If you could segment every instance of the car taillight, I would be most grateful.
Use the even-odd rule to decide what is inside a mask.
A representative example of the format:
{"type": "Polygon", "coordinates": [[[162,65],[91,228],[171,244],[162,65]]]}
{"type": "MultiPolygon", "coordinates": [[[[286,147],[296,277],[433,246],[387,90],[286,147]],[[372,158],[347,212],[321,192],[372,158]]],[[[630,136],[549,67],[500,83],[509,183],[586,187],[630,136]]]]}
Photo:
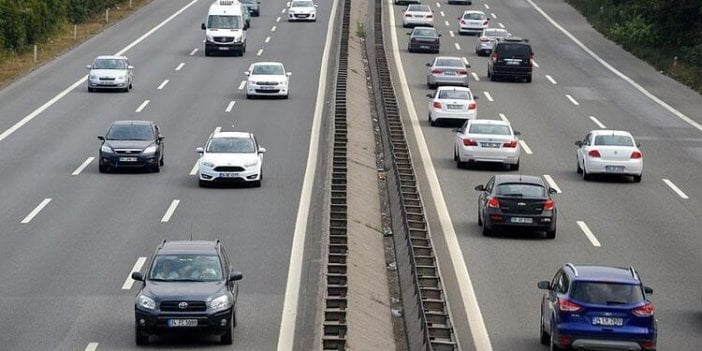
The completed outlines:
{"type": "Polygon", "coordinates": [[[516,148],[518,143],[517,140],[511,140],[509,141],[504,143],[503,146],[503,147],[512,148],[516,148]]]}
{"type": "Polygon", "coordinates": [[[494,198],[489,198],[487,202],[487,206],[491,208],[499,208],[500,206],[498,199],[494,198]]]}
{"type": "Polygon", "coordinates": [[[496,51],[494,52],[493,53],[491,57],[493,63],[496,63],[498,60],[498,55],[496,51]]]}
{"type": "Polygon", "coordinates": [[[547,211],[551,211],[555,208],[555,204],[553,200],[546,200],[546,202],[544,204],[543,210],[547,211]]]}
{"type": "Polygon", "coordinates": [[[588,156],[590,157],[597,158],[601,157],[601,156],[598,150],[592,150],[588,152],[588,156]]]}
{"type": "Polygon", "coordinates": [[[632,311],[633,314],[639,317],[651,317],[654,315],[655,309],[654,305],[650,303],[646,303],[646,304],[633,310],[632,311]]]}
{"type": "Polygon", "coordinates": [[[433,15],[431,14],[429,14],[425,17],[429,18],[433,18],[433,15]]]}
{"type": "Polygon", "coordinates": [[[412,14],[408,14],[410,13],[406,14],[405,13],[405,17],[412,17],[412,14]]]}
{"type": "Polygon", "coordinates": [[[477,142],[471,139],[463,139],[463,145],[466,146],[477,146],[478,144],[477,142]]]}
{"type": "Polygon", "coordinates": [[[466,71],[457,71],[457,75],[466,75],[469,73],[466,71]]]}
{"type": "Polygon", "coordinates": [[[638,151],[633,151],[630,157],[632,158],[630,159],[638,159],[642,158],[642,153],[638,151]]]}
{"type": "Polygon", "coordinates": [[[559,310],[563,312],[578,312],[582,310],[582,306],[581,306],[566,299],[558,299],[558,302],[557,300],[559,310]]]}
{"type": "Polygon", "coordinates": [[[654,341],[644,341],[640,343],[642,348],[645,350],[655,350],[656,348],[656,342],[654,341]]]}
{"type": "Polygon", "coordinates": [[[473,110],[477,108],[477,103],[473,102],[470,102],[468,105],[468,109],[471,110],[473,110]]]}
{"type": "Polygon", "coordinates": [[[433,74],[443,74],[443,71],[441,70],[435,69],[430,72],[433,74]]]}
{"type": "Polygon", "coordinates": [[[435,101],[434,101],[432,105],[433,108],[437,109],[441,109],[442,107],[441,102],[435,101]]]}

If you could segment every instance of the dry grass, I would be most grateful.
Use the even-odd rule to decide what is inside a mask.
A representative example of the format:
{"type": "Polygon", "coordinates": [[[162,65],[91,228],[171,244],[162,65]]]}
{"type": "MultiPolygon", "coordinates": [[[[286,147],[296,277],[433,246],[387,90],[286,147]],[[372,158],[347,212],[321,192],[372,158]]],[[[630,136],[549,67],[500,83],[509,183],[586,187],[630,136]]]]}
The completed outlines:
{"type": "Polygon", "coordinates": [[[132,7],[129,8],[130,1],[126,0],[109,10],[109,22],[105,21],[105,12],[95,15],[85,22],[76,26],[67,23],[57,32],[44,42],[37,44],[37,62],[34,62],[34,51],[32,48],[19,52],[10,51],[5,49],[0,49],[0,87],[4,87],[16,79],[22,76],[57,57],[119,21],[152,0],[132,0],[132,7]]]}

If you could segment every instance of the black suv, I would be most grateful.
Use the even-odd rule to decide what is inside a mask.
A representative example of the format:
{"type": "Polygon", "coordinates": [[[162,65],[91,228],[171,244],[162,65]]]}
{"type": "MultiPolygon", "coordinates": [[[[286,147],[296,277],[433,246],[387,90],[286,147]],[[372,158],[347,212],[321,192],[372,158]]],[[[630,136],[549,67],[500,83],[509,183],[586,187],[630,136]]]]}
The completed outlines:
{"type": "Polygon", "coordinates": [[[150,335],[173,333],[193,332],[221,336],[221,344],[231,344],[233,328],[237,325],[236,313],[237,307],[238,285],[237,281],[242,279],[242,273],[231,270],[230,261],[220,240],[212,241],[174,241],[168,242],[164,240],[155,251],[150,267],[144,275],[139,272],[132,273],[132,279],[144,282],[136,297],[135,306],[135,340],[137,345],[148,345],[150,335]]]}
{"type": "Polygon", "coordinates": [[[96,137],[101,141],[99,153],[99,172],[102,173],[119,168],[144,168],[156,172],[160,172],[160,167],[164,165],[164,138],[161,134],[158,126],[152,121],[124,120],[113,122],[105,135],[96,137]]]}
{"type": "Polygon", "coordinates": [[[511,36],[510,38],[502,38],[497,40],[491,54],[490,60],[488,62],[487,76],[493,81],[501,77],[509,77],[517,79],[522,79],[529,83],[532,81],[532,74],[533,66],[532,62],[533,56],[533,52],[528,40],[511,36]]]}

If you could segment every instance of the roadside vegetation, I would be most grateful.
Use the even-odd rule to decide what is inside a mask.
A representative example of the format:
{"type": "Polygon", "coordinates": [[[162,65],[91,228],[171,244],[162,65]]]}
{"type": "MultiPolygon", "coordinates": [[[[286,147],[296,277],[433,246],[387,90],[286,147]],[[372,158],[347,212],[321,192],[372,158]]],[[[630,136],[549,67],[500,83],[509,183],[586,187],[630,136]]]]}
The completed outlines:
{"type": "Polygon", "coordinates": [[[565,0],[581,12],[596,29],[631,53],[648,62],[658,70],[702,93],[702,0],[565,0]]]}

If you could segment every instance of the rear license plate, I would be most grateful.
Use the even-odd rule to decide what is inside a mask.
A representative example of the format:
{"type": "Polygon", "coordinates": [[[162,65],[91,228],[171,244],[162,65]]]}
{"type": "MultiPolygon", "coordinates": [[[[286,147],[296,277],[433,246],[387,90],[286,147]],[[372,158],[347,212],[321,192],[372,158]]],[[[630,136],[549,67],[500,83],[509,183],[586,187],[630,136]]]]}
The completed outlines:
{"type": "Polygon", "coordinates": [[[225,173],[220,173],[219,176],[223,178],[231,178],[238,177],[239,175],[239,173],[231,172],[227,172],[225,173]]]}
{"type": "Polygon", "coordinates": [[[620,172],[624,171],[624,166],[605,166],[605,170],[608,172],[620,172]]]}
{"type": "Polygon", "coordinates": [[[137,158],[135,157],[121,157],[119,158],[120,162],[136,162],[137,160],[137,158]]]}
{"type": "Polygon", "coordinates": [[[484,142],[480,144],[482,147],[491,148],[498,148],[500,145],[500,143],[496,143],[484,142]]]}
{"type": "Polygon", "coordinates": [[[623,318],[613,317],[593,317],[593,325],[612,326],[622,326],[623,324],[623,318]]]}
{"type": "Polygon", "coordinates": [[[506,61],[504,62],[508,65],[518,65],[522,62],[520,61],[506,61]]]}
{"type": "Polygon", "coordinates": [[[219,49],[217,50],[224,51],[228,51],[229,49],[229,47],[221,46],[217,48],[219,49]]]}
{"type": "Polygon", "coordinates": [[[464,107],[461,105],[451,104],[447,104],[447,109],[461,109],[464,107]]]}
{"type": "Polygon", "coordinates": [[[198,320],[196,319],[169,319],[168,322],[168,326],[171,327],[197,327],[198,325],[198,320]]]}
{"type": "Polygon", "coordinates": [[[419,45],[420,49],[430,49],[430,46],[426,45],[420,45],[420,47],[419,45]]]}
{"type": "Polygon", "coordinates": [[[512,223],[533,223],[533,219],[532,218],[516,217],[512,217],[511,220],[512,223]]]}
{"type": "Polygon", "coordinates": [[[456,72],[452,71],[451,71],[444,72],[444,75],[449,75],[453,76],[456,75],[456,72]]]}

